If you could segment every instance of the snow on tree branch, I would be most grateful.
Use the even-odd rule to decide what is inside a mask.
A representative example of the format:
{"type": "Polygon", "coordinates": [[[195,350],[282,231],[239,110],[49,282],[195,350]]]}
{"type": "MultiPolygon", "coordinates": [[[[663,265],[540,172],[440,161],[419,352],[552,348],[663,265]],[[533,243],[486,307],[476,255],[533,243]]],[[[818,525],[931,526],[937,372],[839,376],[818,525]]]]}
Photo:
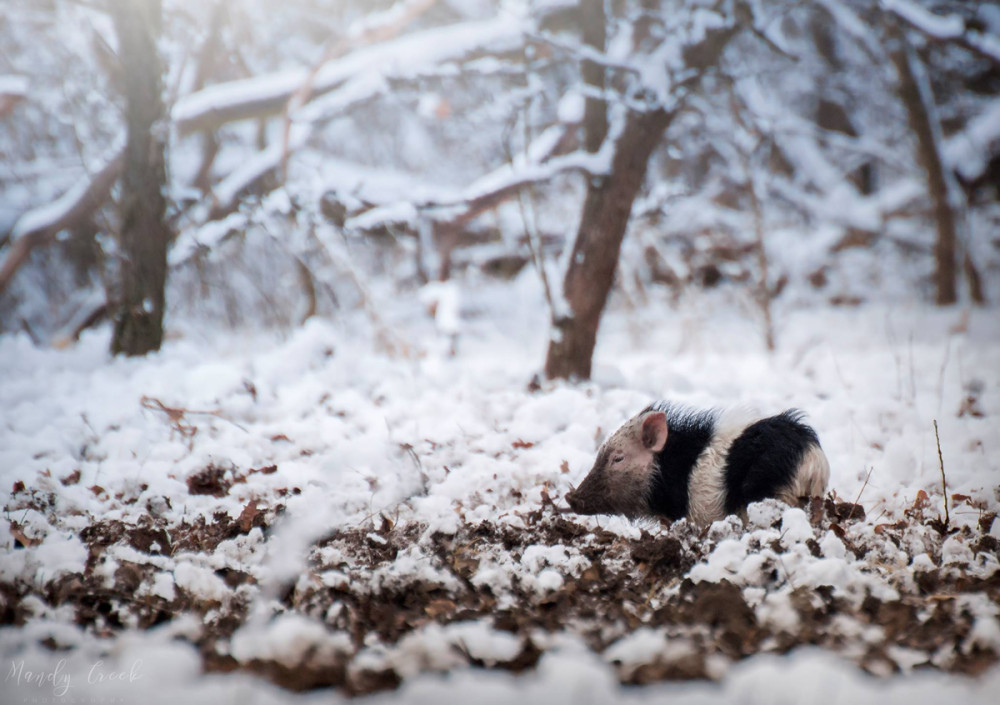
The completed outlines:
{"type": "Polygon", "coordinates": [[[966,180],[974,180],[984,172],[991,155],[1000,152],[1000,100],[995,100],[982,114],[970,120],[963,131],[947,139],[944,146],[943,155],[948,164],[966,180]]]}
{"type": "Polygon", "coordinates": [[[839,0],[817,0],[819,4],[827,10],[841,29],[858,41],[869,57],[885,57],[885,53],[881,46],[881,39],[867,22],[862,19],[849,7],[839,0]]]}
{"type": "Polygon", "coordinates": [[[991,61],[995,64],[1000,64],[1000,38],[968,28],[964,19],[958,15],[937,15],[908,0],[882,0],[882,6],[909,26],[933,40],[940,41],[951,41],[991,61]]]}
{"type": "Polygon", "coordinates": [[[534,32],[527,35],[529,40],[548,45],[581,62],[588,61],[608,69],[632,73],[637,75],[641,73],[640,68],[625,58],[616,58],[585,44],[569,42],[545,32],[534,32]]]}
{"type": "MultiPolygon", "coordinates": [[[[420,31],[389,41],[360,49],[324,65],[315,75],[312,85],[312,96],[324,94],[344,85],[348,81],[365,79],[379,84],[386,76],[405,77],[427,66],[446,61],[453,61],[480,52],[500,52],[514,49],[523,43],[525,24],[517,17],[501,16],[487,21],[471,21],[420,31]]],[[[308,69],[295,69],[212,86],[178,100],[170,114],[181,135],[216,127],[228,122],[280,113],[287,103],[310,77],[311,73],[308,69]]]]}
{"type": "Polygon", "coordinates": [[[113,155],[97,173],[83,180],[55,201],[26,212],[16,221],[11,232],[8,255],[0,267],[0,293],[4,290],[15,273],[28,256],[32,249],[59,232],[73,225],[100,207],[108,197],[123,168],[124,160],[124,148],[113,155]]]}
{"type": "Polygon", "coordinates": [[[26,76],[16,75],[0,75],[0,117],[7,115],[21,100],[25,99],[28,93],[29,86],[29,82],[26,76]]]}
{"type": "MultiPolygon", "coordinates": [[[[581,173],[591,176],[609,174],[612,149],[610,145],[595,154],[579,151],[540,162],[530,161],[521,157],[484,175],[464,189],[458,190],[440,189],[438,193],[418,200],[407,200],[374,208],[347,221],[347,227],[362,230],[372,229],[390,224],[403,222],[412,224],[420,211],[435,211],[441,220],[456,223],[464,223],[515,194],[520,189],[530,185],[549,181],[559,175],[567,173],[581,173]]],[[[536,141],[550,141],[551,135],[544,132],[536,141]]],[[[529,155],[539,150],[528,147],[529,155]]]]}

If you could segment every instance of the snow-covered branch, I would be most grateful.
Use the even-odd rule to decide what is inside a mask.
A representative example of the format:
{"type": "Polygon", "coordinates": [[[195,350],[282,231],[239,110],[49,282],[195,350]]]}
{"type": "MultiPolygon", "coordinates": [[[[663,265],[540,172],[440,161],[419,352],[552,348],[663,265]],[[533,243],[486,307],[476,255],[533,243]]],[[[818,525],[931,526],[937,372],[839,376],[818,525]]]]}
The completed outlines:
{"type": "Polygon", "coordinates": [[[0,117],[7,115],[16,105],[26,97],[28,93],[29,83],[27,77],[18,75],[0,75],[0,117]]]}
{"type": "Polygon", "coordinates": [[[909,0],[882,0],[883,7],[909,26],[932,40],[942,42],[953,42],[978,55],[1000,66],[1000,38],[967,27],[965,19],[958,15],[937,15],[909,0]]]}
{"type": "Polygon", "coordinates": [[[869,23],[864,20],[852,9],[839,0],[817,0],[818,4],[826,9],[839,27],[858,42],[858,46],[872,59],[885,58],[885,53],[881,43],[881,39],[869,23]]]}
{"type": "Polygon", "coordinates": [[[943,155],[949,166],[966,180],[971,181],[982,175],[992,155],[1000,153],[1000,100],[995,100],[982,114],[969,121],[964,130],[945,141],[943,155]]]}
{"type": "Polygon", "coordinates": [[[107,199],[123,168],[124,160],[124,149],[113,155],[97,173],[83,180],[52,203],[27,211],[15,223],[11,231],[9,251],[0,268],[0,292],[4,291],[13,276],[33,249],[61,231],[72,226],[98,209],[107,199]]]}
{"type": "Polygon", "coordinates": [[[581,62],[588,61],[607,69],[615,70],[639,75],[641,71],[637,65],[624,60],[615,59],[607,54],[585,44],[565,41],[546,32],[530,33],[527,38],[538,43],[543,43],[581,62]]]}
{"type": "MultiPolygon", "coordinates": [[[[561,174],[580,173],[592,176],[609,173],[611,151],[610,147],[595,154],[580,151],[539,162],[527,162],[522,159],[496,169],[481,177],[464,189],[452,190],[443,188],[423,199],[399,202],[374,208],[346,221],[347,228],[367,230],[402,222],[411,223],[419,212],[433,212],[440,220],[455,224],[463,224],[515,195],[522,188],[551,180],[561,174]]],[[[544,133],[538,138],[548,140],[549,136],[544,133]]]]}
{"type": "Polygon", "coordinates": [[[317,96],[331,92],[349,81],[362,79],[381,84],[386,76],[405,77],[427,66],[446,61],[454,61],[482,52],[501,52],[520,46],[523,41],[524,25],[518,18],[499,17],[488,21],[471,21],[415,32],[396,39],[360,49],[328,63],[315,73],[305,69],[290,70],[212,86],[182,98],[174,106],[171,116],[179,132],[185,134],[218,127],[229,122],[278,114],[282,112],[290,99],[311,79],[311,96],[317,96]]]}

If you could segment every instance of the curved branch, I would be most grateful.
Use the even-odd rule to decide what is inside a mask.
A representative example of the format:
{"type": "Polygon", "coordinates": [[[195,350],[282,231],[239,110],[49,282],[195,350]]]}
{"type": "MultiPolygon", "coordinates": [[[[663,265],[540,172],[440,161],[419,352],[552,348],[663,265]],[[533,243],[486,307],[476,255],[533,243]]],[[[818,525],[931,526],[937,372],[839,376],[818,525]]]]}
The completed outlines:
{"type": "Polygon", "coordinates": [[[937,15],[907,0],[883,0],[884,7],[894,16],[932,41],[941,43],[948,42],[953,43],[993,63],[995,67],[1000,65],[1000,38],[968,28],[964,19],[958,15],[937,15]]]}
{"type": "Polygon", "coordinates": [[[60,232],[72,226],[95,211],[107,201],[112,187],[122,172],[124,159],[124,149],[115,154],[97,173],[72,188],[52,203],[27,211],[15,223],[11,233],[9,251],[0,268],[0,294],[4,291],[15,274],[34,248],[48,241],[60,232]]]}

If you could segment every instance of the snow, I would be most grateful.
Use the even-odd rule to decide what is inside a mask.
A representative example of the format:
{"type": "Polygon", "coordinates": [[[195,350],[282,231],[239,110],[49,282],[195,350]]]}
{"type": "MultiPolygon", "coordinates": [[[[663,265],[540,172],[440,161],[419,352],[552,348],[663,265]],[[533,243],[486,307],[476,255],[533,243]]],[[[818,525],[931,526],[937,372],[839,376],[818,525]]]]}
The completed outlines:
{"type": "Polygon", "coordinates": [[[679,648],[683,652],[683,645],[669,644],[663,630],[643,627],[614,643],[603,653],[604,658],[610,662],[615,662],[637,665],[654,661],[660,656],[669,657],[668,646],[673,650],[679,648]]]}
{"type": "MultiPolygon", "coordinates": [[[[411,194],[405,201],[378,206],[350,219],[346,223],[349,229],[371,229],[399,222],[414,222],[420,209],[435,209],[446,216],[452,208],[456,214],[467,204],[494,194],[512,190],[520,186],[547,181],[564,172],[580,172],[590,175],[609,174],[614,148],[607,140],[601,150],[593,154],[581,151],[552,158],[540,163],[527,161],[522,154],[511,163],[503,165],[484,175],[462,189],[424,187],[415,192],[420,198],[414,198],[411,194]]],[[[549,144],[548,138],[552,133],[546,133],[538,138],[549,144]]]]}
{"type": "Polygon", "coordinates": [[[910,0],[882,0],[883,6],[929,37],[939,40],[963,40],[963,43],[996,62],[1000,61],[1000,37],[967,29],[965,19],[958,14],[948,15],[937,15],[910,0]]]}
{"type": "Polygon", "coordinates": [[[0,74],[0,95],[23,97],[27,95],[30,83],[27,76],[0,74]]]}
{"type": "MultiPolygon", "coordinates": [[[[447,675],[424,674],[407,680],[399,691],[366,697],[365,701],[374,704],[398,702],[435,704],[466,702],[471,692],[484,705],[518,702],[527,705],[571,705],[616,702],[661,702],[667,700],[687,705],[736,702],[759,703],[787,703],[808,702],[820,705],[914,705],[947,701],[986,705],[994,701],[1000,678],[996,671],[981,678],[944,679],[922,670],[883,682],[859,673],[852,665],[818,650],[804,650],[788,656],[760,656],[736,665],[722,683],[662,684],[639,689],[616,686],[606,665],[580,645],[571,643],[543,657],[535,671],[518,676],[467,668],[447,675]]],[[[68,695],[90,699],[134,699],[137,692],[149,703],[238,701],[262,704],[291,702],[314,703],[341,702],[341,698],[324,691],[294,695],[250,676],[237,674],[201,675],[197,654],[181,645],[164,639],[151,643],[133,643],[127,654],[119,652],[102,660],[104,672],[125,673],[125,682],[110,679],[89,683],[87,676],[95,664],[71,653],[57,672],[69,679],[68,695]],[[140,677],[130,684],[126,675],[132,670],[140,677]]],[[[37,652],[20,656],[27,670],[37,652]]],[[[53,698],[52,690],[31,690],[39,697],[53,698]]],[[[46,674],[55,672],[55,665],[46,674]]]]}
{"type": "Polygon", "coordinates": [[[230,593],[222,579],[218,577],[212,569],[189,562],[181,562],[174,568],[174,582],[177,587],[187,592],[198,599],[210,602],[222,602],[229,598],[230,593]]]}
{"type": "MultiPolygon", "coordinates": [[[[425,628],[407,636],[397,646],[384,651],[381,665],[392,665],[404,674],[415,675],[427,670],[446,670],[462,663],[456,647],[487,664],[514,660],[521,650],[520,640],[512,634],[497,631],[484,621],[450,623],[443,627],[435,623],[428,624],[425,628]]],[[[365,665],[370,666],[376,662],[372,659],[365,665]]]]}
{"type": "Polygon", "coordinates": [[[382,75],[406,76],[439,62],[457,58],[471,51],[490,49],[501,51],[518,43],[525,27],[515,14],[508,14],[484,21],[460,22],[449,26],[432,28],[404,35],[396,39],[357,49],[343,57],[326,63],[313,75],[306,69],[290,70],[212,86],[179,99],[171,111],[171,118],[178,124],[192,123],[213,113],[229,111],[248,104],[290,98],[308,82],[314,93],[324,93],[351,80],[363,85],[381,81],[382,75]]]}
{"type": "Polygon", "coordinates": [[[237,631],[232,641],[231,655],[240,660],[271,659],[291,667],[308,662],[310,658],[325,659],[336,653],[350,653],[353,649],[347,634],[331,632],[315,621],[298,614],[284,614],[276,617],[265,625],[249,624],[237,631]]]}
{"type": "Polygon", "coordinates": [[[786,546],[803,542],[814,537],[813,529],[804,511],[797,508],[787,508],[783,513],[781,521],[781,540],[786,546]]]}
{"type": "MultiPolygon", "coordinates": [[[[32,209],[22,214],[13,225],[11,232],[11,239],[15,240],[30,234],[51,229],[64,220],[81,199],[85,197],[92,185],[90,178],[82,178],[77,183],[56,199],[51,202],[32,209]]],[[[112,156],[107,161],[107,163],[118,157],[112,156]]],[[[116,150],[112,155],[118,154],[121,150],[116,150]]]]}
{"type": "Polygon", "coordinates": [[[262,101],[289,96],[308,78],[308,71],[299,69],[280,72],[208,87],[178,100],[171,111],[171,118],[176,122],[181,123],[194,120],[207,114],[224,110],[253,101],[262,101]]]}
{"type": "MultiPolygon", "coordinates": [[[[993,507],[998,451],[990,417],[1000,412],[996,372],[1000,367],[1000,334],[988,312],[972,311],[966,332],[948,333],[952,314],[913,308],[872,310],[786,313],[787,345],[772,358],[732,334],[733,319],[663,322],[654,334],[631,339],[621,313],[610,316],[597,358],[623,381],[613,387],[556,385],[534,395],[520,390],[537,364],[544,327],[529,345],[473,317],[457,329],[465,344],[456,358],[432,347],[416,358],[387,359],[316,319],[284,341],[230,334],[205,343],[178,337],[144,360],[109,359],[102,331],[85,334],[77,348],[61,351],[35,349],[23,336],[0,337],[0,363],[10,376],[0,390],[0,481],[9,487],[19,480],[58,495],[63,520],[29,512],[22,519],[43,542],[8,553],[2,562],[3,577],[34,581],[84,569],[86,547],[63,528],[79,512],[136,522],[160,495],[157,515],[174,521],[222,510],[237,518],[250,497],[294,484],[303,494],[288,497],[283,520],[267,538],[257,529],[204,555],[146,556],[146,563],[166,567],[139,593],[223,603],[235,593],[213,572],[225,566],[250,571],[260,579],[260,607],[289,579],[298,579],[311,542],[336,526],[376,526],[380,511],[398,521],[419,521],[431,532],[455,533],[461,518],[492,517],[523,527],[519,512],[538,504],[541,482],[556,497],[582,477],[603,434],[660,395],[702,407],[753,400],[765,410],[795,405],[807,408],[832,463],[832,489],[891,521],[923,489],[936,498],[940,481],[931,418],[939,421],[950,492],[968,494],[993,507]],[[185,478],[212,462],[232,463],[229,475],[275,463],[276,473],[250,475],[222,498],[188,495],[185,478]],[[141,407],[142,396],[213,415],[187,415],[198,431],[191,441],[180,438],[164,415],[141,407]],[[970,374],[985,380],[984,420],[954,415],[970,374]],[[83,477],[77,485],[58,482],[76,467],[83,477]],[[253,380],[259,402],[247,397],[244,380],[253,380]],[[899,338],[910,341],[902,362],[896,353],[899,338]],[[662,350],[672,350],[669,369],[662,364],[662,350]],[[107,489],[97,496],[87,488],[96,483],[107,489]],[[867,468],[876,467],[862,493],[867,468]]],[[[772,500],[749,507],[747,528],[737,521],[716,522],[707,535],[716,546],[687,576],[696,581],[728,580],[743,589],[762,622],[794,630],[796,616],[786,603],[794,587],[832,586],[836,594],[858,603],[868,594],[891,599],[893,576],[970,561],[970,547],[958,536],[946,540],[939,558],[919,554],[909,566],[902,552],[872,553],[885,575],[874,573],[831,532],[816,533],[805,513],[772,500]],[[760,591],[772,569],[788,581],[772,594],[760,591]],[[788,551],[779,557],[768,546],[777,539],[788,551]],[[819,556],[805,546],[815,539],[819,556]]],[[[418,631],[393,648],[372,646],[362,662],[390,663],[411,674],[398,697],[445,687],[424,672],[459,663],[441,644],[460,643],[484,660],[512,659],[513,638],[474,623],[418,631]]],[[[528,546],[521,555],[483,555],[471,583],[502,592],[515,578],[544,599],[580,576],[590,564],[572,545],[528,546]]],[[[267,621],[265,610],[239,631],[232,648],[245,656],[343,648],[344,640],[301,615],[267,621]]],[[[791,673],[834,674],[857,693],[911,693],[901,680],[878,685],[825,655],[802,654],[783,661],[764,656],[720,671],[722,691],[681,688],[682,693],[725,693],[780,664],[791,673]]],[[[369,576],[375,594],[410,576],[451,590],[456,577],[429,566],[418,543],[369,576]]],[[[576,658],[554,651],[529,676],[496,678],[499,687],[544,692],[576,658]]],[[[655,630],[637,632],[610,648],[604,659],[630,662],[666,639],[655,630]]],[[[990,645],[998,638],[996,616],[980,607],[972,639],[990,645]]],[[[975,683],[927,676],[928,694],[946,683],[974,699],[984,694],[975,683]]],[[[122,561],[137,563],[140,555],[123,545],[99,570],[110,577],[122,561]]],[[[602,518],[602,527],[632,536],[638,530],[626,522],[602,518]]],[[[341,586],[352,574],[334,570],[322,573],[323,584],[341,586]]],[[[402,330],[438,324],[416,311],[402,330]]],[[[140,650],[154,648],[155,635],[135,635],[140,650]]],[[[23,640],[9,630],[1,636],[5,651],[23,640]]],[[[852,525],[852,540],[862,540],[873,524],[852,525]]],[[[458,670],[448,687],[475,676],[458,670]]],[[[385,545],[384,539],[368,528],[371,546],[385,545]]],[[[332,546],[316,554],[336,565],[332,546]]],[[[217,676],[200,676],[208,693],[217,676]]],[[[916,532],[903,538],[922,546],[916,532]]],[[[977,570],[996,570],[996,559],[977,570]]]]}
{"type": "Polygon", "coordinates": [[[457,335],[461,328],[461,296],[459,286],[454,282],[430,282],[420,289],[419,298],[424,304],[432,309],[437,328],[442,333],[449,336],[457,335]]]}
{"type": "Polygon", "coordinates": [[[965,30],[964,20],[959,15],[937,15],[908,0],[882,0],[881,4],[888,10],[898,15],[930,36],[940,39],[950,39],[960,36],[965,30]]]}
{"type": "Polygon", "coordinates": [[[557,110],[557,116],[560,122],[568,124],[578,124],[582,122],[584,115],[586,102],[584,96],[577,92],[569,92],[560,99],[557,110]]]}
{"type": "Polygon", "coordinates": [[[148,589],[148,594],[161,597],[168,601],[172,601],[176,597],[175,581],[170,573],[161,572],[163,573],[157,573],[148,589]]]}
{"type": "MultiPolygon", "coordinates": [[[[46,582],[65,574],[82,573],[85,567],[87,556],[87,548],[78,537],[70,534],[49,536],[38,545],[32,548],[7,554],[0,563],[0,577],[5,581],[11,581],[24,577],[41,582],[46,582]]],[[[5,537],[6,543],[10,544],[10,539],[5,537]]]]}
{"type": "Polygon", "coordinates": [[[963,131],[947,139],[944,145],[944,157],[947,163],[967,180],[973,180],[982,174],[987,165],[991,153],[991,145],[1000,141],[1000,100],[993,100],[981,114],[971,120],[963,131]]]}

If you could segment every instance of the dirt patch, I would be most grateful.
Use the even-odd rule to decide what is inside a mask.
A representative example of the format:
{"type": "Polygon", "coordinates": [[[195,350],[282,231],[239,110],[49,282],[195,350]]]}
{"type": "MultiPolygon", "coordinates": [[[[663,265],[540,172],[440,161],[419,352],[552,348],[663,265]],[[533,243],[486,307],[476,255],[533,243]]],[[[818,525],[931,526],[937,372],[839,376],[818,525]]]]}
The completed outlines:
{"type": "Polygon", "coordinates": [[[234,483],[233,471],[212,464],[189,476],[187,482],[189,493],[193,495],[209,495],[217,497],[225,496],[234,483]]]}
{"type": "MultiPolygon", "coordinates": [[[[85,574],[63,576],[42,585],[0,584],[0,622],[18,626],[32,615],[24,599],[33,593],[51,605],[72,605],[79,625],[106,637],[128,628],[149,628],[187,612],[200,616],[207,627],[196,641],[206,672],[248,671],[294,691],[333,686],[348,694],[359,695],[398,687],[403,678],[392,655],[425,639],[447,640],[448,629],[478,624],[514,638],[518,648],[499,659],[469,649],[459,636],[445,648],[435,640],[433,652],[448,652],[447,668],[464,665],[518,672],[535,667],[543,651],[534,637],[541,632],[577,634],[597,654],[612,654],[611,647],[643,630],[662,635],[664,645],[639,662],[624,663],[606,655],[623,684],[712,678],[711,663],[730,663],[764,651],[783,653],[807,643],[847,655],[878,676],[914,667],[939,669],[975,675],[997,663],[999,655],[971,637],[976,618],[968,599],[1000,603],[1000,572],[979,576],[941,558],[943,542],[955,537],[969,547],[969,556],[995,551],[995,539],[987,533],[992,520],[975,529],[940,531],[926,501],[896,521],[871,524],[858,505],[829,498],[804,505],[816,536],[790,548],[777,538],[781,521],[750,543],[751,551],[772,552],[772,563],[762,564],[757,593],[728,579],[698,582],[689,576],[723,540],[743,535],[738,525],[730,535],[698,530],[684,523],[643,528],[634,538],[587,527],[545,506],[524,516],[526,528],[495,521],[464,524],[454,534],[428,533],[425,526],[379,518],[365,526],[335,531],[314,544],[309,570],[285,590],[280,606],[348,637],[350,652],[321,656],[322,650],[309,651],[295,664],[257,658],[239,661],[230,655],[229,639],[242,626],[257,587],[252,573],[232,565],[214,572],[229,593],[223,601],[193,595],[178,587],[172,600],[142,592],[157,576],[157,560],[215,551],[220,543],[258,528],[266,530],[284,506],[252,499],[235,519],[224,511],[171,525],[147,517],[133,525],[113,520],[95,521],[79,534],[89,551],[85,574]],[[849,559],[866,564],[875,576],[881,569],[880,551],[920,544],[934,562],[895,584],[900,599],[879,599],[873,592],[854,602],[827,585],[808,587],[791,584],[782,564],[794,549],[818,560],[827,548],[819,538],[829,531],[839,538],[849,559]],[[786,597],[784,622],[761,619],[760,600],[778,591],[786,597]],[[126,545],[151,558],[147,564],[116,559],[110,580],[106,563],[110,546],[126,545]],[[845,619],[856,625],[854,632],[837,628],[845,619]],[[905,650],[907,663],[896,661],[905,650]]],[[[225,473],[211,472],[196,485],[208,492],[224,486],[225,473]]]]}

